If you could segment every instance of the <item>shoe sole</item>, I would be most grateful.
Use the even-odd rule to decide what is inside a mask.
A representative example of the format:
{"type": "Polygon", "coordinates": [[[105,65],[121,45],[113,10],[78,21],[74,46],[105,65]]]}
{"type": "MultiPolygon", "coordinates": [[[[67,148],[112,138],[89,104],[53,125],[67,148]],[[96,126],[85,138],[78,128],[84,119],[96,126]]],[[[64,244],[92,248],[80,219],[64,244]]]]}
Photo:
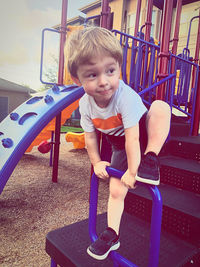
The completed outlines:
{"type": "Polygon", "coordinates": [[[135,177],[136,181],[137,181],[152,185],[159,185],[160,183],[160,179],[158,180],[153,180],[147,179],[137,176],[135,177]]]}
{"type": "Polygon", "coordinates": [[[107,258],[108,254],[112,251],[117,250],[120,246],[120,242],[117,243],[110,248],[105,254],[101,255],[97,255],[92,253],[89,249],[88,247],[87,252],[91,257],[93,257],[95,259],[99,260],[103,260],[107,258]]]}

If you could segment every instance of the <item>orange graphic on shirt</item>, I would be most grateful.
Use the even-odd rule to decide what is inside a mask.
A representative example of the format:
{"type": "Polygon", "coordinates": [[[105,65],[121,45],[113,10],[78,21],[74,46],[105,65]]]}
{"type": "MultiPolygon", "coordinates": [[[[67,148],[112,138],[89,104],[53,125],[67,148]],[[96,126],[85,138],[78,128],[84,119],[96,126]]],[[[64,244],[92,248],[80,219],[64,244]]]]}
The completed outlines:
{"type": "Polygon", "coordinates": [[[92,119],[93,123],[96,129],[97,128],[104,130],[112,129],[122,125],[122,121],[121,114],[117,114],[116,116],[113,116],[106,119],[102,119],[98,118],[92,119]]]}

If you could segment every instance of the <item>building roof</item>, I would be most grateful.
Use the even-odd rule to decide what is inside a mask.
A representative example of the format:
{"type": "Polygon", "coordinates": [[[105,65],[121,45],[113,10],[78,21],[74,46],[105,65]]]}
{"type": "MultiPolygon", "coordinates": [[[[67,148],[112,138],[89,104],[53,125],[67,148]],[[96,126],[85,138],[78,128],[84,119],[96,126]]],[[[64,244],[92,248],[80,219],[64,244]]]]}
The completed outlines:
{"type": "MultiPolygon", "coordinates": [[[[98,0],[96,1],[91,3],[79,9],[82,13],[87,14],[87,12],[101,6],[102,0],[98,0]]],[[[114,0],[109,0],[109,2],[110,2],[114,0]]]]}
{"type": "Polygon", "coordinates": [[[21,92],[27,93],[29,94],[36,93],[36,91],[32,89],[25,86],[20,85],[9,81],[4,79],[0,78],[0,90],[10,91],[21,92]]]}
{"type": "MultiPolygon", "coordinates": [[[[70,19],[67,20],[67,26],[70,25],[78,25],[76,24],[80,25],[78,24],[83,24],[85,20],[85,18],[81,16],[78,16],[74,17],[70,19]]],[[[58,24],[58,25],[53,26],[54,29],[59,30],[59,29],[61,25],[62,24],[58,24]]]]}
{"type": "Polygon", "coordinates": [[[87,12],[91,10],[100,6],[101,6],[101,2],[103,2],[101,0],[97,0],[97,1],[91,3],[79,9],[82,13],[87,14],[87,12]]]}
{"type": "MultiPolygon", "coordinates": [[[[164,0],[153,0],[153,6],[154,4],[157,8],[162,9],[163,9],[164,5],[164,0]]],[[[183,0],[182,3],[182,5],[184,5],[199,1],[200,0],[183,0]]],[[[177,0],[173,0],[173,8],[175,8],[177,4],[177,0]]]]}

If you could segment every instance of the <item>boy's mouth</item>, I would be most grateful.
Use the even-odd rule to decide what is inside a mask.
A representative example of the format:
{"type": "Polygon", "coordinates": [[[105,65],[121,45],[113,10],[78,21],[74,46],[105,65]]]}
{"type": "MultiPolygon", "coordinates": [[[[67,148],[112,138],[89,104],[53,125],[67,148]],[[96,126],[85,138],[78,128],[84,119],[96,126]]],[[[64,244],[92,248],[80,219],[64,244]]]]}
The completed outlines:
{"type": "Polygon", "coordinates": [[[107,90],[99,91],[99,94],[104,95],[106,95],[110,93],[111,89],[109,89],[107,90]]]}

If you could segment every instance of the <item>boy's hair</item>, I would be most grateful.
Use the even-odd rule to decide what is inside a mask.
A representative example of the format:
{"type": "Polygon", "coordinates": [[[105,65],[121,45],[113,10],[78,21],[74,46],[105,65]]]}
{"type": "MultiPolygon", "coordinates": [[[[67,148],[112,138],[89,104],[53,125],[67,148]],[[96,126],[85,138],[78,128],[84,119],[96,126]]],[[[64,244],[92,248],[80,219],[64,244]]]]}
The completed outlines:
{"type": "Polygon", "coordinates": [[[100,54],[104,54],[113,57],[121,66],[122,62],[122,49],[118,40],[110,31],[104,28],[96,27],[88,27],[83,29],[72,32],[67,38],[65,48],[65,57],[67,66],[69,71],[72,76],[77,78],[77,70],[79,65],[90,62],[90,59],[96,57],[100,54]]]}

